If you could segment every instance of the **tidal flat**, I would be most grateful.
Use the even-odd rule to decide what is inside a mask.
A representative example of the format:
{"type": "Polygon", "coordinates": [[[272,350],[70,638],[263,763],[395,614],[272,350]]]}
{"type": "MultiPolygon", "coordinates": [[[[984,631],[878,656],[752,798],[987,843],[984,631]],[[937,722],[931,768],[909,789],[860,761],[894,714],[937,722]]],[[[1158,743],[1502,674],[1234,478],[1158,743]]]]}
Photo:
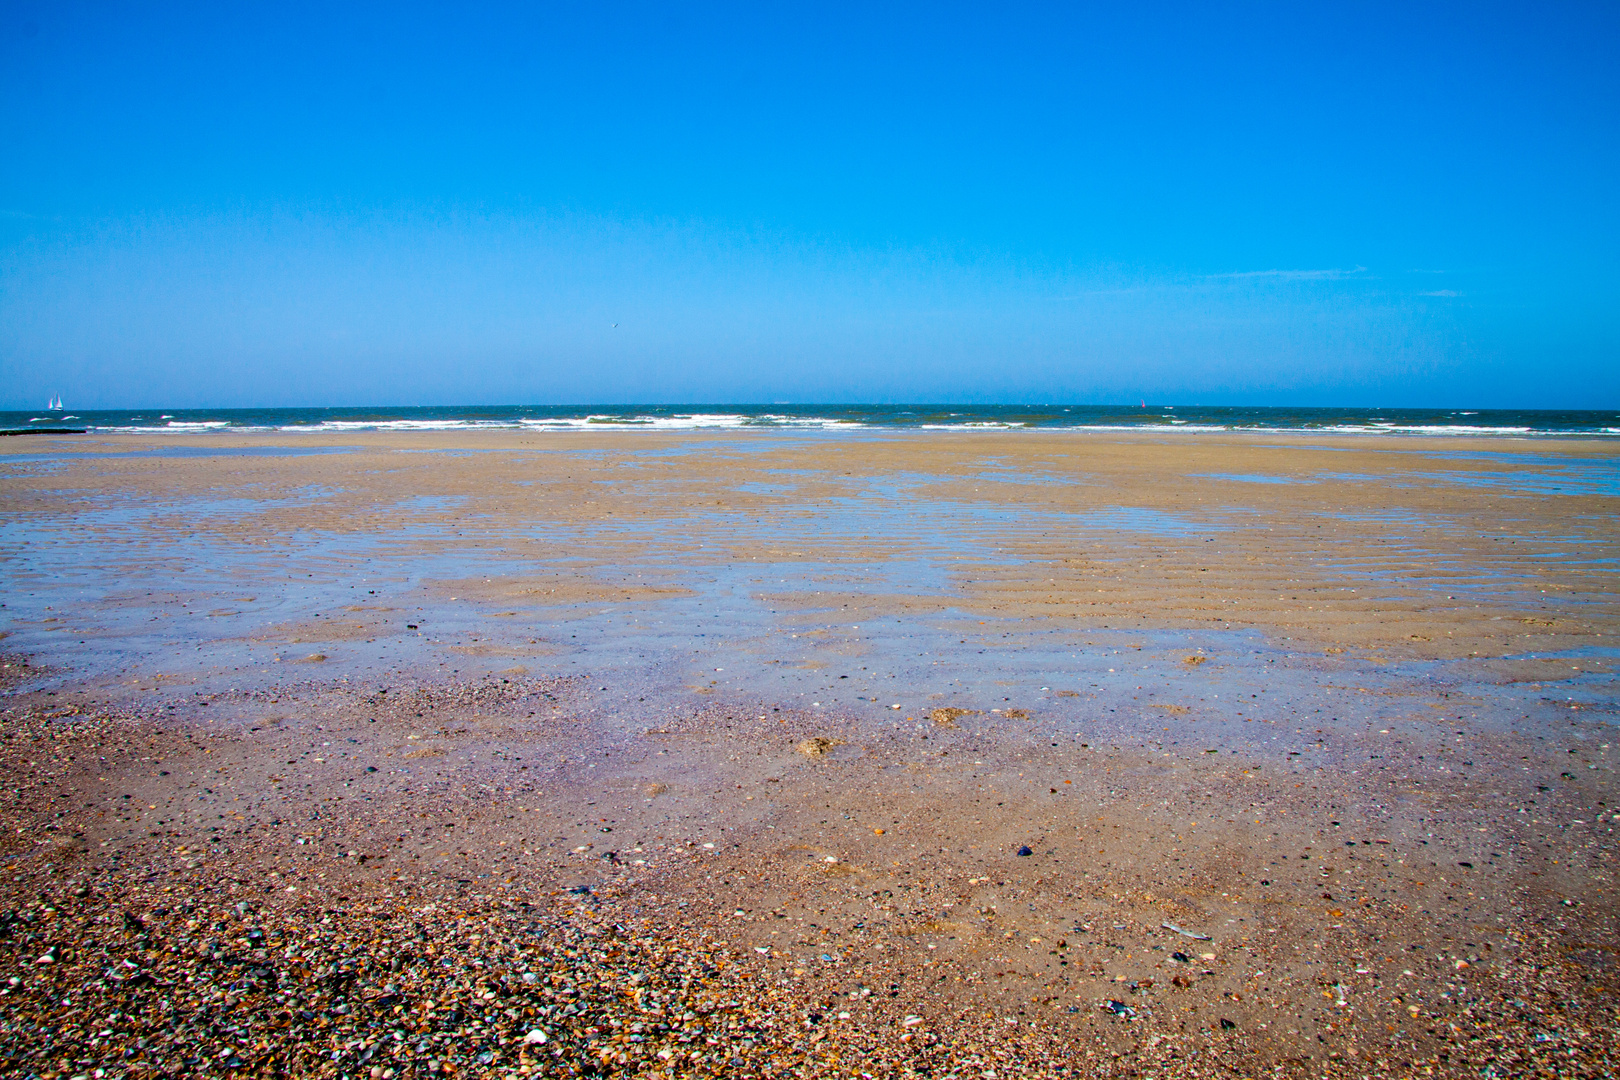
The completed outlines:
{"type": "Polygon", "coordinates": [[[653,1076],[1612,1075],[1616,1067],[1615,690],[1620,443],[1607,440],[1337,436],[1293,433],[477,431],[41,436],[0,447],[1,649],[0,1060],[7,1075],[653,1076]]]}

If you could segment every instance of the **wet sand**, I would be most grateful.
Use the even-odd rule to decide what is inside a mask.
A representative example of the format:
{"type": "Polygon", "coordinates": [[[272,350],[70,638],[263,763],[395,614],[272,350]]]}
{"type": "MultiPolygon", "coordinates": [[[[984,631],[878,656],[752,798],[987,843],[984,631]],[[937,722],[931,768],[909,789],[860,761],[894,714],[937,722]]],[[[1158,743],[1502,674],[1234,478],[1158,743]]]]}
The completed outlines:
{"type": "Polygon", "coordinates": [[[39,440],[2,458],[10,689],[4,704],[9,937],[0,940],[13,1012],[2,1037],[16,1073],[115,1072],[565,1075],[578,1072],[1081,1075],[1608,1073],[1614,1056],[1613,758],[1618,466],[1612,442],[1002,433],[812,437],[611,433],[39,440]],[[156,1039],[184,1013],[193,1039],[156,1039]]]}

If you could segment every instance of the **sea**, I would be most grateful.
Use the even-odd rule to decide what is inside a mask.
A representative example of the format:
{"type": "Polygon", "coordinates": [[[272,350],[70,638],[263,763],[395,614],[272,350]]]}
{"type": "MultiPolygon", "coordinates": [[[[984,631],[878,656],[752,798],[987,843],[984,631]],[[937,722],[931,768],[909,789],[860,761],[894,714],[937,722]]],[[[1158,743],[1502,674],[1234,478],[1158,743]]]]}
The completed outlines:
{"type": "Polygon", "coordinates": [[[784,404],[745,405],[550,405],[14,411],[0,413],[0,428],[8,434],[61,428],[102,433],[320,433],[357,431],[554,430],[636,430],[669,431],[706,429],[819,430],[1014,430],[1141,431],[1186,433],[1270,431],[1433,436],[1620,437],[1620,410],[1403,409],[1173,405],[1116,406],[1112,405],[784,404]]]}

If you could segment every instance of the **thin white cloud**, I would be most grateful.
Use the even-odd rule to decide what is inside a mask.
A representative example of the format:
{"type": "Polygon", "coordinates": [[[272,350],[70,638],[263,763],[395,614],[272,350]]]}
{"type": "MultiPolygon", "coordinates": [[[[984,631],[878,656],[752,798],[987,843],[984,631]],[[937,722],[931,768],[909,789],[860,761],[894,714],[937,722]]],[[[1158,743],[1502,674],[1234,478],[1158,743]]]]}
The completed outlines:
{"type": "Polygon", "coordinates": [[[1287,270],[1279,269],[1233,272],[1206,276],[1206,280],[1256,279],[1261,278],[1280,280],[1337,280],[1366,274],[1368,269],[1362,265],[1351,269],[1340,268],[1307,270],[1287,270]]]}

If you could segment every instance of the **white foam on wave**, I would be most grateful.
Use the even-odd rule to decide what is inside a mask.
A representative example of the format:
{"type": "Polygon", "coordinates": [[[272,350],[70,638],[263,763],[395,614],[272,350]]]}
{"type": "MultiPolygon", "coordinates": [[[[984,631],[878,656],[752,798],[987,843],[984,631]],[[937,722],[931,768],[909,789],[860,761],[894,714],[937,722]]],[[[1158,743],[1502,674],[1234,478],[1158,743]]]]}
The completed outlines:
{"type": "MultiPolygon", "coordinates": [[[[1221,423],[1169,419],[1150,422],[1030,423],[1026,421],[981,419],[911,424],[809,415],[710,413],[598,413],[567,416],[515,416],[497,419],[462,418],[324,420],[312,423],[240,425],[228,420],[178,420],[165,415],[166,424],[92,425],[96,432],[139,434],[179,434],[229,431],[242,434],[267,432],[308,434],[374,431],[418,432],[500,430],[558,431],[615,430],[679,431],[688,430],[811,430],[978,431],[983,432],[1033,430],[1118,433],[1131,431],[1156,434],[1249,433],[1304,435],[1400,435],[1445,437],[1620,436],[1620,427],[1596,427],[1561,431],[1524,425],[1486,425],[1459,423],[1401,423],[1383,420],[1324,424],[1272,425],[1244,422],[1221,423]]],[[[61,417],[32,417],[28,423],[58,422],[61,417]]]]}
{"type": "Polygon", "coordinates": [[[273,432],[280,429],[270,426],[235,425],[228,421],[210,421],[206,422],[174,422],[164,425],[93,425],[88,429],[96,433],[113,434],[163,434],[174,435],[226,431],[233,433],[258,433],[273,432]]]}
{"type": "Polygon", "coordinates": [[[603,427],[620,429],[669,430],[770,428],[786,427],[807,428],[862,428],[870,426],[864,422],[816,416],[802,417],[774,414],[747,415],[694,413],[669,415],[627,414],[594,414],[582,417],[550,417],[524,418],[517,422],[528,429],[577,430],[603,427]]]}
{"type": "Polygon", "coordinates": [[[390,431],[428,431],[451,430],[506,429],[518,427],[513,421],[487,421],[456,419],[417,420],[413,419],[394,419],[390,420],[337,420],[323,421],[313,424],[292,424],[275,427],[276,431],[306,433],[365,431],[369,430],[390,431]]]}
{"type": "MultiPolygon", "coordinates": [[[[1538,433],[1538,429],[1525,426],[1492,426],[1449,424],[1398,424],[1390,422],[1379,422],[1368,424],[1345,424],[1296,429],[1311,432],[1354,434],[1385,434],[1389,433],[1439,435],[1514,435],[1538,433]]],[[[1543,429],[1540,434],[1564,434],[1543,429]]]]}

